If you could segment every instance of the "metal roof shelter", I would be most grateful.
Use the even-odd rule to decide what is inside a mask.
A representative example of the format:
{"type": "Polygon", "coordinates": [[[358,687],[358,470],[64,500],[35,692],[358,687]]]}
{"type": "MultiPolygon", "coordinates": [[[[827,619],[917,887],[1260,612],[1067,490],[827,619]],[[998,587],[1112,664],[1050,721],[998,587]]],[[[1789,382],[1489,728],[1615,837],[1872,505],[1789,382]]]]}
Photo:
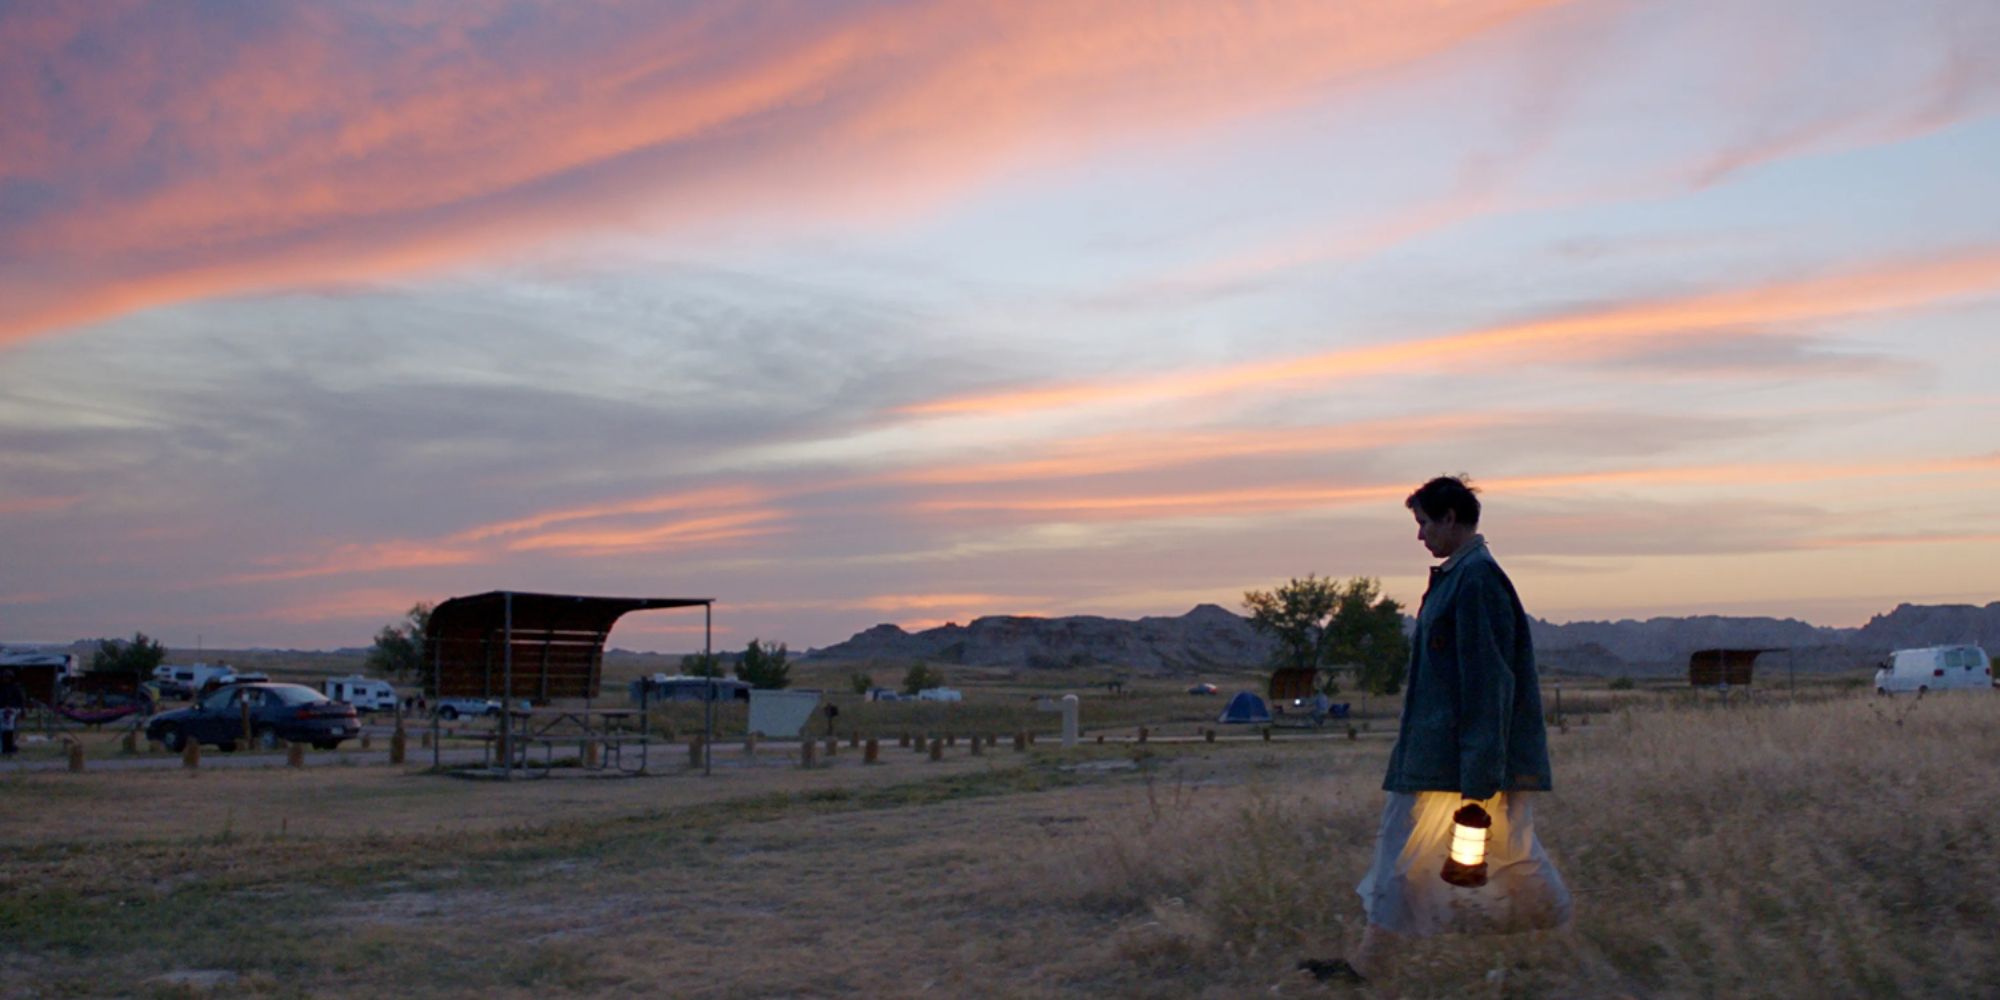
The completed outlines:
{"type": "Polygon", "coordinates": [[[1732,649],[1724,648],[1698,650],[1689,655],[1689,680],[1693,687],[1742,687],[1751,685],[1756,658],[1762,653],[1783,651],[1778,647],[1732,649]]]}
{"type": "Polygon", "coordinates": [[[511,747],[513,708],[522,699],[543,705],[555,699],[595,699],[601,690],[603,643],[619,617],[634,611],[697,607],[704,608],[704,654],[712,651],[712,598],[651,598],[568,595],[509,591],[495,591],[449,599],[432,609],[425,634],[427,654],[432,663],[431,690],[435,697],[500,698],[501,740],[511,747]]]}

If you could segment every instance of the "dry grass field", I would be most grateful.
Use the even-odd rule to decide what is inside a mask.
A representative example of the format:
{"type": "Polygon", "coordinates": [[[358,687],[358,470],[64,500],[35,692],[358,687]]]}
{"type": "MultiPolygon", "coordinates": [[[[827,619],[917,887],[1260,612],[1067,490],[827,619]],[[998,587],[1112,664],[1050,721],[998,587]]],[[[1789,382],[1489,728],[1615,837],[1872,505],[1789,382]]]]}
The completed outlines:
{"type": "MultiPolygon", "coordinates": [[[[848,749],[810,772],[775,749],[702,778],[674,757],[652,778],[475,782],[385,767],[185,773],[0,773],[0,995],[840,996],[1193,997],[1372,995],[1314,983],[1291,971],[1300,957],[1340,954],[1360,932],[1356,882],[1372,845],[1386,738],[1053,747],[969,757],[962,742],[942,763],[890,744],[873,768],[848,749]]],[[[1570,933],[1428,941],[1412,949],[1393,988],[1403,996],[1988,996],[2000,944],[1999,696],[1883,701],[1827,686],[1796,702],[1776,693],[1730,703],[1656,692],[1597,692],[1597,714],[1553,734],[1558,789],[1537,808],[1542,837],[1576,893],[1578,921],[1570,933]]]]}

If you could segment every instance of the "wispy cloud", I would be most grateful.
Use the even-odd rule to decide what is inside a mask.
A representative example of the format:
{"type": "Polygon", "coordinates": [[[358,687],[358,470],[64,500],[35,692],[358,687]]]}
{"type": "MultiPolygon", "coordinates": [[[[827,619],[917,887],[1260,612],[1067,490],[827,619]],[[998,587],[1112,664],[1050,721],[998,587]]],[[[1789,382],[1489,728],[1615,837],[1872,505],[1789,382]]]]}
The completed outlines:
{"type": "Polygon", "coordinates": [[[1932,306],[1959,298],[2000,292],[2000,252],[1989,249],[1946,257],[1895,263],[1742,289],[1617,306],[1427,338],[1399,341],[1231,366],[1139,378],[1067,383],[988,394],[952,397],[904,407],[903,412],[916,415],[974,415],[1019,414],[1076,407],[1151,404],[1257,390],[1313,388],[1337,381],[1397,372],[1444,371],[1470,363],[1570,363],[1604,357],[1664,334],[1727,331],[1754,337],[1781,325],[1932,306]]]}
{"type": "Polygon", "coordinates": [[[407,9],[262,4],[254,12],[176,4],[14,7],[0,23],[0,99],[11,111],[0,127],[0,256],[11,273],[0,338],[10,339],[166,302],[304,283],[356,281],[478,257],[556,232],[629,220],[636,206],[685,217],[746,209],[786,186],[853,210],[852,177],[899,174],[906,182],[876,191],[890,202],[959,188],[1042,149],[1196,125],[1297,100],[1360,74],[1408,62],[1550,5],[1556,0],[1463,0],[1420,7],[1377,0],[1356,4],[1278,3],[1253,9],[1213,5],[958,4],[928,8],[858,3],[789,7],[783,17],[741,6],[549,7],[544,11],[459,6],[407,9]]]}

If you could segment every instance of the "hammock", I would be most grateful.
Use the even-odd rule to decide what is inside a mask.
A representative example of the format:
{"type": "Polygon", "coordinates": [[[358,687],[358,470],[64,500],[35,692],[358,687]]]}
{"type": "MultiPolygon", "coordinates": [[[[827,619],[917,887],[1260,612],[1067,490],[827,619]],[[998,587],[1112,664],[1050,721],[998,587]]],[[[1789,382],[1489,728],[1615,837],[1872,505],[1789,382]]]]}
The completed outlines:
{"type": "Polygon", "coordinates": [[[77,708],[65,705],[55,706],[57,712],[65,718],[76,723],[93,725],[115,721],[146,710],[142,704],[133,703],[119,706],[96,708],[77,708]]]}

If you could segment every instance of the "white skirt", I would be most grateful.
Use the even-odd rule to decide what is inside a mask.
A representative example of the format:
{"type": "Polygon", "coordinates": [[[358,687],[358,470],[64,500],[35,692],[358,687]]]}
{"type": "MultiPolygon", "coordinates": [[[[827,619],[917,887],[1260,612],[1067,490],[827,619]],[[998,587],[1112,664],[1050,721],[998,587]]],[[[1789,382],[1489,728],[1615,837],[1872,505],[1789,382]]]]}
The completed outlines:
{"type": "Polygon", "coordinates": [[[1455,792],[1390,793],[1381,823],[1372,866],[1358,886],[1370,925],[1393,932],[1422,937],[1445,933],[1507,933],[1564,926],[1571,918],[1571,896],[1534,833],[1530,800],[1534,795],[1501,793],[1481,803],[1493,820],[1487,847],[1488,883],[1471,889],[1446,883],[1441,876],[1451,837],[1452,815],[1465,801],[1455,792]]]}

